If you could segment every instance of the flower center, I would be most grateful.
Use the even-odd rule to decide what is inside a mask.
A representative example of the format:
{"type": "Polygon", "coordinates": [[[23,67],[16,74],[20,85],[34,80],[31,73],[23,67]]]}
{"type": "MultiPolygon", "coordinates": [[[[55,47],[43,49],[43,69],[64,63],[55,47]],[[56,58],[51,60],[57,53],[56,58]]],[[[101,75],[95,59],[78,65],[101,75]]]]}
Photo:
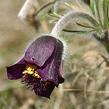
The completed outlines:
{"type": "Polygon", "coordinates": [[[42,78],[40,76],[36,70],[37,70],[36,66],[31,65],[27,65],[25,70],[21,73],[26,74],[27,74],[32,76],[36,78],[42,78]]]}

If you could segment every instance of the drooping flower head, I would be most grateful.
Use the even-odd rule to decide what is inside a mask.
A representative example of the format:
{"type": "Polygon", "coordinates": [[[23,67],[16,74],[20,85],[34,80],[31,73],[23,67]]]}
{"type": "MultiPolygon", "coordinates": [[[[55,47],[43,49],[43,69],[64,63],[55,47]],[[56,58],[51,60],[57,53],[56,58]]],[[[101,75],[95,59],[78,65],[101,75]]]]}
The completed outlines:
{"type": "Polygon", "coordinates": [[[53,37],[49,36],[42,36],[34,41],[28,48],[25,53],[23,58],[18,62],[15,64],[11,66],[7,67],[7,74],[8,78],[12,80],[21,79],[24,84],[28,87],[32,89],[37,95],[47,97],[49,98],[54,88],[64,81],[63,77],[62,76],[62,59],[63,47],[63,43],[59,40],[53,37]]]}

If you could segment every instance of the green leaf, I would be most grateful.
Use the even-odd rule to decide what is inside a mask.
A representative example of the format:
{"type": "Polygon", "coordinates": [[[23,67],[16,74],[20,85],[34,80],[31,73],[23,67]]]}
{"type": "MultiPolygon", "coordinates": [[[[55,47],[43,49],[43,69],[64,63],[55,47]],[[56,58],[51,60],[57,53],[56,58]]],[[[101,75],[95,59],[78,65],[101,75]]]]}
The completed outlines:
{"type": "Polygon", "coordinates": [[[103,9],[104,21],[104,25],[105,29],[109,27],[109,14],[108,16],[109,11],[108,13],[109,7],[109,0],[103,0],[103,9]]]}
{"type": "Polygon", "coordinates": [[[95,28],[89,25],[82,24],[77,22],[76,24],[82,27],[88,28],[95,29],[95,28]]]}
{"type": "Polygon", "coordinates": [[[93,17],[88,13],[79,11],[75,11],[73,12],[71,17],[73,18],[71,19],[75,18],[79,18],[79,17],[84,19],[88,21],[95,27],[99,26],[99,25],[95,18],[93,17]]]}
{"type": "Polygon", "coordinates": [[[102,27],[103,26],[101,17],[100,12],[100,7],[102,6],[98,5],[101,3],[98,3],[103,1],[100,0],[90,0],[90,7],[92,11],[92,12],[97,19],[98,19],[99,23],[101,26],[102,27]]]}
{"type": "Polygon", "coordinates": [[[93,14],[96,15],[96,9],[95,4],[95,0],[90,0],[90,7],[92,11],[93,14]]]}
{"type": "Polygon", "coordinates": [[[93,32],[94,30],[85,31],[83,30],[73,30],[63,29],[63,31],[68,32],[80,34],[87,34],[93,32]]]}
{"type": "Polygon", "coordinates": [[[95,0],[95,7],[96,5],[98,19],[102,28],[102,25],[103,27],[102,21],[101,17],[102,18],[100,14],[100,7],[102,6],[98,5],[101,3],[98,3],[103,1],[100,0],[95,0]]]}

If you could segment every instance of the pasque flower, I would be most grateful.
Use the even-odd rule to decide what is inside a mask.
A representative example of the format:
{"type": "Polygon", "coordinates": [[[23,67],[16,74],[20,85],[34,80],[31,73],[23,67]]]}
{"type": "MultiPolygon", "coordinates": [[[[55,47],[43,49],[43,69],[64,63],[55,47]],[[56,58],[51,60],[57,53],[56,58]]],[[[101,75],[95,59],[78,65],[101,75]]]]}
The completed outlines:
{"type": "Polygon", "coordinates": [[[24,84],[28,87],[32,89],[37,95],[47,97],[49,98],[54,88],[64,81],[64,79],[62,76],[62,58],[63,48],[63,44],[60,40],[50,36],[44,36],[40,37],[33,42],[32,43],[27,49],[25,53],[23,58],[18,62],[15,64],[11,66],[7,67],[7,75],[10,80],[12,80],[21,79],[24,84]]]}

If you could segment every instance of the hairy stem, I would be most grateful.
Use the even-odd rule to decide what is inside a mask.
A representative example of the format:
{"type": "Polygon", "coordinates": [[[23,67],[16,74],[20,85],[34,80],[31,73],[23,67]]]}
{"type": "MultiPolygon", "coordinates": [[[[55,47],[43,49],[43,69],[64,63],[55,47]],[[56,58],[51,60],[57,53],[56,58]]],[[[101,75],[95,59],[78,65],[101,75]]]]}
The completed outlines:
{"type": "Polygon", "coordinates": [[[87,13],[79,11],[72,11],[70,12],[69,12],[62,17],[60,19],[56,24],[52,30],[51,35],[56,36],[54,37],[59,37],[60,34],[63,29],[71,22],[73,21],[71,20],[75,20],[73,19],[80,17],[84,18],[90,22],[92,23],[92,25],[96,26],[94,25],[98,25],[98,24],[94,18],[90,15],[87,13]]]}
{"type": "Polygon", "coordinates": [[[26,1],[22,7],[18,15],[19,18],[22,19],[26,19],[28,15],[28,12],[33,8],[31,7],[35,7],[35,4],[36,0],[26,0],[26,1]]]}

